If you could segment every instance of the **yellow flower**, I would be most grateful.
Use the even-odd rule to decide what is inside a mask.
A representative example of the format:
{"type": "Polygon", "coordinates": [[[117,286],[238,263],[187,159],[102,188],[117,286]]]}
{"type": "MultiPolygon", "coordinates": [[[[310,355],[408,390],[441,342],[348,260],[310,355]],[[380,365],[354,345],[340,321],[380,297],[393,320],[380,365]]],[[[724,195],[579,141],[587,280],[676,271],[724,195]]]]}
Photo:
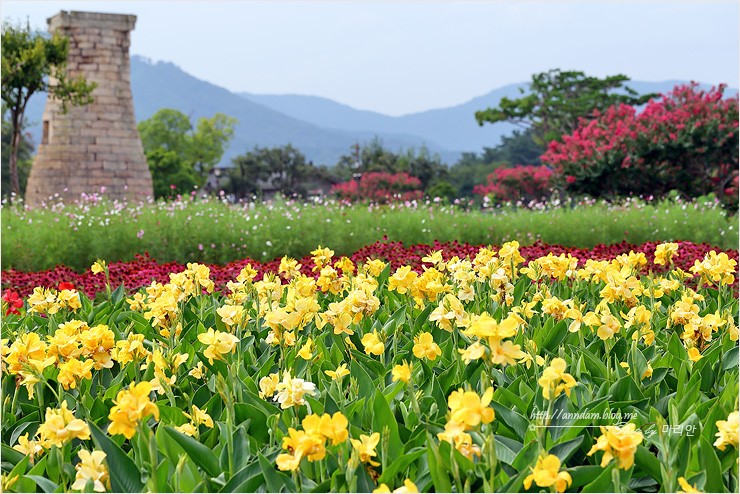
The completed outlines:
{"type": "Polygon", "coordinates": [[[491,350],[491,358],[493,363],[497,365],[514,365],[516,360],[525,360],[528,356],[521,349],[520,345],[515,345],[511,340],[506,340],[498,344],[492,345],[491,350]]]}
{"type": "Polygon", "coordinates": [[[111,331],[107,325],[101,324],[80,332],[79,339],[83,347],[83,355],[91,357],[94,361],[96,370],[113,367],[113,361],[111,355],[111,351],[115,345],[115,334],[111,331]]]}
{"type": "Polygon", "coordinates": [[[78,382],[84,379],[92,379],[91,369],[94,367],[94,360],[86,359],[82,361],[75,358],[73,358],[59,365],[59,372],[57,380],[62,385],[65,390],[76,388],[78,382]]]}
{"type": "Polygon", "coordinates": [[[616,458],[618,462],[618,467],[625,470],[629,469],[634,463],[634,455],[638,446],[643,440],[643,434],[639,431],[637,431],[634,423],[629,423],[623,427],[613,426],[601,426],[601,435],[588,453],[589,457],[597,451],[604,451],[601,463],[602,468],[609,464],[612,459],[616,458]]]}
{"type": "Polygon", "coordinates": [[[654,255],[655,257],[654,264],[661,265],[665,265],[670,263],[674,255],[677,253],[679,246],[677,243],[663,243],[656,246],[654,255]]]}
{"type": "Polygon", "coordinates": [[[462,333],[469,336],[475,336],[479,338],[487,338],[490,344],[495,344],[503,339],[513,337],[516,333],[519,324],[516,318],[512,317],[508,317],[499,323],[487,313],[485,312],[472,318],[469,327],[462,333]]]}
{"type": "Polygon", "coordinates": [[[211,328],[205,333],[198,334],[198,340],[203,344],[208,345],[204,353],[205,357],[209,358],[209,363],[213,364],[213,360],[224,360],[223,356],[232,352],[234,349],[238,340],[237,336],[224,332],[216,331],[211,328]]]}
{"type": "Polygon", "coordinates": [[[183,413],[186,417],[190,419],[193,425],[196,426],[203,425],[209,428],[213,428],[214,424],[212,419],[208,413],[194,405],[192,405],[191,410],[192,414],[183,413]]]}
{"type": "Polygon", "coordinates": [[[91,272],[94,274],[98,274],[104,272],[106,269],[106,262],[102,260],[98,259],[92,264],[91,268],[91,272]]]}
{"type": "Polygon", "coordinates": [[[373,493],[391,493],[390,489],[389,488],[386,483],[381,483],[377,488],[373,490],[373,493]]]}
{"type": "Polygon", "coordinates": [[[201,379],[206,371],[205,366],[204,368],[203,362],[199,361],[198,362],[195,367],[188,372],[188,374],[196,379],[201,379]]]}
{"type": "Polygon", "coordinates": [[[525,478],[523,484],[524,488],[528,490],[531,486],[533,480],[538,487],[550,487],[554,486],[557,492],[564,492],[572,483],[572,479],[569,473],[560,470],[561,464],[560,460],[556,455],[548,454],[547,456],[541,455],[538,459],[532,473],[525,478]]]}
{"type": "Polygon", "coordinates": [[[246,317],[242,306],[224,305],[216,310],[216,311],[225,325],[230,328],[239,324],[245,321],[246,317]]]}
{"type": "Polygon", "coordinates": [[[149,396],[152,390],[152,386],[149,382],[145,381],[137,384],[131,383],[128,389],[119,391],[115,400],[113,401],[114,405],[111,409],[108,417],[111,422],[108,432],[111,435],[122,434],[129,440],[135,435],[137,427],[140,421],[149,415],[153,415],[154,419],[159,421],[159,410],[156,404],[151,402],[149,396]]]}
{"type": "Polygon", "coordinates": [[[191,437],[195,437],[197,435],[198,431],[196,426],[190,422],[174,427],[174,429],[183,434],[187,435],[191,437]]]}
{"type": "Polygon", "coordinates": [[[365,349],[365,353],[369,355],[371,354],[378,355],[384,354],[385,347],[384,343],[380,339],[376,329],[371,332],[364,335],[361,341],[365,349]]]}
{"type": "Polygon", "coordinates": [[[405,361],[401,364],[400,364],[393,367],[392,372],[392,382],[401,381],[407,383],[411,380],[412,372],[411,365],[405,361]]]}
{"type": "Polygon", "coordinates": [[[275,390],[278,393],[274,400],[281,404],[281,408],[286,409],[292,406],[299,406],[305,404],[304,394],[314,395],[315,391],[315,384],[299,378],[292,378],[289,371],[286,371],[281,382],[277,384],[275,390]]]}
{"type": "Polygon", "coordinates": [[[319,270],[328,263],[331,262],[331,259],[334,254],[334,251],[328,248],[323,248],[319,245],[317,249],[311,252],[313,263],[314,261],[315,267],[311,270],[315,272],[319,270]]]}
{"type": "Polygon", "coordinates": [[[713,250],[706,254],[702,261],[696,260],[693,267],[689,268],[691,272],[702,276],[702,279],[708,283],[713,282],[723,285],[732,284],[734,281],[734,274],[737,263],[734,259],[730,259],[726,253],[722,252],[718,254],[713,250]]]}
{"type": "Polygon", "coordinates": [[[82,449],[77,453],[81,461],[75,466],[76,472],[75,482],[70,486],[74,490],[84,490],[88,480],[93,482],[93,490],[96,492],[105,492],[107,487],[109,487],[109,475],[107,467],[104,463],[106,455],[103,451],[95,450],[91,452],[82,449]]]}
{"type": "Polygon", "coordinates": [[[332,441],[332,445],[337,445],[346,441],[348,437],[348,419],[340,412],[336,412],[331,416],[328,414],[323,414],[320,419],[319,428],[320,433],[332,441]]]}
{"type": "Polygon", "coordinates": [[[713,445],[723,452],[728,445],[731,446],[738,447],[740,428],[740,413],[735,411],[730,413],[727,420],[720,420],[715,423],[719,431],[716,433],[717,439],[713,445]]]}
{"type": "Polygon", "coordinates": [[[111,358],[116,361],[122,366],[127,364],[128,362],[141,360],[149,355],[149,352],[144,345],[144,335],[132,333],[128,335],[126,340],[117,341],[115,348],[111,349],[111,358]]]}
{"type": "Polygon", "coordinates": [[[388,287],[389,290],[394,290],[401,294],[407,293],[414,283],[418,275],[416,272],[412,270],[410,266],[404,266],[397,269],[393,275],[389,278],[388,287]]]}
{"type": "Polygon", "coordinates": [[[271,373],[271,374],[260,379],[259,384],[260,391],[258,396],[262,399],[269,398],[273,396],[280,381],[278,373],[271,373]]]}
{"type": "Polygon", "coordinates": [[[551,361],[549,366],[543,370],[543,373],[537,383],[542,387],[543,397],[546,399],[553,399],[559,395],[563,390],[570,397],[570,389],[577,384],[573,376],[565,372],[567,365],[566,361],[561,358],[556,358],[551,361]]]}
{"type": "Polygon", "coordinates": [[[368,259],[368,261],[364,265],[365,270],[372,276],[375,277],[379,276],[385,267],[386,263],[379,259],[371,259],[373,260],[368,259]]]}
{"type": "MultiPolygon", "coordinates": [[[[404,485],[392,491],[392,493],[396,494],[417,493],[419,492],[417,487],[414,482],[409,479],[404,479],[404,485]]],[[[372,493],[391,493],[390,489],[385,483],[381,483],[372,493]]]]}
{"type": "Polygon", "coordinates": [[[701,492],[698,490],[693,486],[689,484],[687,480],[683,477],[679,477],[678,482],[682,490],[676,492],[679,494],[686,493],[696,493],[701,492]]]}
{"type": "Polygon", "coordinates": [[[83,420],[75,418],[72,412],[68,409],[66,401],[62,401],[62,406],[58,409],[46,408],[45,422],[39,426],[38,433],[40,437],[40,443],[46,447],[53,445],[61,448],[65,444],[69,441],[75,438],[86,440],[90,438],[90,431],[88,426],[83,420]]]}
{"type": "Polygon", "coordinates": [[[325,371],[326,375],[332,378],[332,380],[339,381],[345,376],[350,374],[350,372],[347,368],[347,365],[343,363],[334,371],[330,370],[325,371]]]}
{"type": "Polygon", "coordinates": [[[433,361],[442,353],[440,348],[434,341],[430,332],[423,332],[414,338],[413,354],[418,358],[426,358],[433,361]]]}
{"type": "Polygon", "coordinates": [[[493,396],[494,391],[492,387],[489,387],[480,398],[475,391],[465,391],[461,388],[452,392],[448,398],[448,405],[450,413],[448,421],[464,425],[466,429],[475,427],[482,423],[487,424],[493,421],[495,417],[494,410],[489,406],[493,396]]]}
{"type": "Polygon", "coordinates": [[[305,360],[311,360],[313,357],[313,340],[309,337],[304,345],[302,346],[297,354],[299,357],[305,360]]]}
{"type": "Polygon", "coordinates": [[[475,342],[465,349],[458,349],[458,351],[465,362],[467,366],[472,360],[478,360],[484,356],[486,352],[486,347],[479,342],[475,342]]]}
{"type": "Polygon", "coordinates": [[[360,440],[354,439],[350,439],[353,448],[358,452],[360,461],[364,463],[367,463],[372,466],[378,466],[381,464],[371,459],[377,455],[375,448],[379,442],[380,438],[380,434],[377,431],[369,436],[362,434],[360,436],[360,440]]]}
{"type": "Polygon", "coordinates": [[[690,347],[687,352],[689,358],[692,362],[696,362],[703,358],[703,357],[700,352],[696,347],[690,347]]]}
{"type": "Polygon", "coordinates": [[[38,440],[28,440],[29,433],[26,433],[18,438],[17,444],[13,446],[13,449],[20,452],[24,455],[29,456],[30,462],[33,463],[36,454],[43,453],[44,449],[38,440]]]}
{"type": "Polygon", "coordinates": [[[248,283],[253,281],[257,274],[257,272],[249,262],[242,269],[236,279],[240,283],[248,282],[248,283]]]}

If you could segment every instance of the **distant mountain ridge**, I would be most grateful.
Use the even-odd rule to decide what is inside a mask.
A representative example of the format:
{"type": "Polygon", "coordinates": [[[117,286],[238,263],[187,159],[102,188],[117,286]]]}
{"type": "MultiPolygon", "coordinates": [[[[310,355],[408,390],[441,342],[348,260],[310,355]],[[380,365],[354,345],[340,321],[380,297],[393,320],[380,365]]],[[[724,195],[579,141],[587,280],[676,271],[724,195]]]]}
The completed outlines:
{"type": "MultiPolygon", "coordinates": [[[[149,118],[160,108],[174,108],[195,119],[220,112],[238,119],[233,138],[220,165],[230,166],[231,159],[258,146],[267,147],[292,144],[316,164],[334,165],[342,154],[348,154],[355,143],[367,143],[377,136],[388,149],[397,150],[426,146],[433,153],[438,153],[445,163],[452,165],[464,151],[480,152],[483,148],[496,146],[504,135],[509,135],[516,127],[507,123],[479,126],[474,119],[475,111],[497,105],[502,97],[516,97],[525,83],[507,85],[457,106],[432,110],[396,117],[375,112],[355,109],[329,99],[314,96],[237,94],[188,74],[170,62],[152,62],[140,56],[132,56],[131,61],[131,84],[137,121],[149,118]]],[[[38,94],[31,98],[27,108],[26,118],[35,143],[40,142],[41,122],[46,94],[38,94]]],[[[656,83],[634,81],[629,84],[641,93],[668,91],[681,80],[656,83]]]]}

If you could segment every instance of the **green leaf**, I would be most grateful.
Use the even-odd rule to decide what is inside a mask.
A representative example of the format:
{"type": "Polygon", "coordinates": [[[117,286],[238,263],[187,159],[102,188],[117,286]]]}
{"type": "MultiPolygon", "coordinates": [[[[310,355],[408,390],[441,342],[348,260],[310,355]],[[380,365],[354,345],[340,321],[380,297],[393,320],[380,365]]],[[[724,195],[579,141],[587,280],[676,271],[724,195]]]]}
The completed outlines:
{"type": "Polygon", "coordinates": [[[514,440],[503,436],[495,435],[494,438],[495,442],[496,454],[498,460],[506,464],[511,465],[515,460],[518,454],[524,446],[522,444],[514,440]]]}
{"type": "Polygon", "coordinates": [[[635,453],[635,464],[657,481],[662,483],[661,464],[657,457],[651,453],[649,451],[645,446],[639,445],[635,453]]]}
{"type": "Polygon", "coordinates": [[[388,428],[389,432],[387,450],[390,458],[397,458],[403,455],[403,444],[400,439],[398,429],[398,424],[385,397],[380,389],[377,389],[373,403],[372,426],[372,430],[380,432],[383,438],[383,429],[388,428]]]}
{"type": "Polygon", "coordinates": [[[496,413],[496,420],[504,423],[511,431],[516,433],[518,439],[523,441],[529,426],[529,421],[522,415],[492,400],[491,406],[496,413]]]}
{"type": "Polygon", "coordinates": [[[267,485],[267,492],[281,492],[284,488],[289,492],[295,492],[295,487],[292,480],[284,474],[275,470],[275,468],[270,462],[262,453],[258,453],[258,460],[267,485]]]}
{"type": "Polygon", "coordinates": [[[614,488],[612,478],[612,472],[615,468],[616,462],[613,462],[607,466],[595,480],[583,487],[582,492],[614,492],[614,488]]]}
{"type": "Polygon", "coordinates": [[[452,486],[447,472],[443,469],[442,462],[436,445],[430,435],[427,445],[427,461],[432,479],[436,492],[452,492],[452,486]]]}
{"type": "Polygon", "coordinates": [[[89,426],[93,440],[96,444],[107,456],[106,461],[109,467],[109,472],[112,490],[115,492],[141,492],[144,488],[139,469],[131,458],[96,425],[92,422],[88,421],[89,426]]]}
{"type": "Polygon", "coordinates": [[[419,458],[425,452],[425,448],[421,447],[417,447],[407,452],[394,460],[390,465],[386,467],[378,480],[378,484],[383,483],[388,484],[393,479],[396,474],[405,470],[408,466],[419,458]]]}
{"type": "Polygon", "coordinates": [[[46,478],[40,476],[34,475],[27,475],[24,477],[34,481],[44,492],[48,493],[52,493],[56,491],[59,487],[57,484],[46,478]]]}
{"type": "Polygon", "coordinates": [[[549,452],[557,456],[561,461],[564,464],[581,445],[585,436],[581,434],[581,436],[571,440],[563,442],[552,447],[549,452]]]}
{"type": "Polygon", "coordinates": [[[183,434],[171,427],[165,427],[165,431],[180,445],[193,462],[206,472],[210,477],[217,477],[221,472],[218,459],[214,453],[203,444],[188,436],[183,434]]]}
{"type": "Polygon", "coordinates": [[[701,437],[699,447],[699,456],[701,459],[701,464],[706,473],[706,483],[703,489],[707,492],[727,492],[723,482],[722,471],[720,463],[713,446],[703,437],[701,437]]]}

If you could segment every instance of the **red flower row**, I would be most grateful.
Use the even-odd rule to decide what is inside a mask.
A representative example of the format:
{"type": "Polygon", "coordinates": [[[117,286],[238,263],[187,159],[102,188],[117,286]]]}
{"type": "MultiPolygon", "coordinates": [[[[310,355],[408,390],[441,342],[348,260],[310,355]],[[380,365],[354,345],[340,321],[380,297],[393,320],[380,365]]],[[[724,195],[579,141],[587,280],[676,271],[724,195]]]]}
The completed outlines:
{"type": "MultiPolygon", "coordinates": [[[[90,271],[80,274],[67,267],[60,266],[55,269],[39,272],[21,272],[10,269],[2,272],[2,286],[6,291],[3,299],[12,305],[18,298],[14,293],[25,296],[32,292],[33,288],[39,286],[58,289],[71,288],[70,284],[90,296],[105,290],[103,274],[93,275],[90,271]]],[[[364,262],[369,258],[377,258],[391,263],[392,270],[407,264],[420,271],[424,263],[420,260],[432,250],[442,250],[445,261],[453,256],[473,258],[480,247],[456,242],[436,243],[432,245],[420,244],[405,246],[400,242],[376,242],[357,251],[349,257],[355,264],[364,262]]],[[[644,269],[656,272],[665,271],[667,267],[653,264],[655,247],[661,242],[650,242],[640,245],[629,244],[625,242],[611,245],[598,245],[591,250],[538,243],[520,248],[520,253],[527,261],[552,253],[556,255],[567,252],[579,259],[581,265],[588,259],[600,260],[611,259],[630,250],[644,253],[649,263],[644,269]]],[[[132,262],[116,262],[108,264],[111,283],[113,289],[123,284],[128,291],[134,291],[149,284],[154,280],[164,284],[169,281],[169,274],[184,271],[185,265],[173,262],[160,264],[146,255],[138,255],[132,262]]],[[[242,268],[249,262],[258,272],[257,280],[268,272],[278,272],[279,259],[263,263],[249,258],[223,265],[210,265],[211,277],[219,289],[225,287],[227,282],[235,280],[242,268]]],[[[673,264],[687,271],[697,259],[701,259],[711,250],[726,252],[731,259],[738,260],[738,251],[717,249],[707,244],[696,244],[689,242],[678,242],[680,247],[673,264]]],[[[316,275],[310,271],[314,264],[309,255],[299,260],[303,274],[316,275]]]]}

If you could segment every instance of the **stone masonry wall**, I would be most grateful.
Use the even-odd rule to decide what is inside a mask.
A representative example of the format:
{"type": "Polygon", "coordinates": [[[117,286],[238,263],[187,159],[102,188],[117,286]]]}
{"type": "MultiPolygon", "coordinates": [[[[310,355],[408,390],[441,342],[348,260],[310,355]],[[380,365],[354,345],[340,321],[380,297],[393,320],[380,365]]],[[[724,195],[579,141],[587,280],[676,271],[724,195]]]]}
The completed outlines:
{"type": "Polygon", "coordinates": [[[50,32],[69,37],[68,74],[74,78],[80,76],[98,85],[93,92],[94,103],[78,107],[68,105],[67,113],[63,113],[59,102],[51,97],[47,101],[42,124],[43,134],[39,149],[30,174],[26,191],[26,202],[32,205],[38,204],[57,193],[64,200],[80,199],[81,194],[101,193],[113,199],[141,199],[152,195],[152,181],[135,121],[130,83],[129,34],[135,25],[136,16],[126,15],[63,11],[48,20],[50,32]]]}

